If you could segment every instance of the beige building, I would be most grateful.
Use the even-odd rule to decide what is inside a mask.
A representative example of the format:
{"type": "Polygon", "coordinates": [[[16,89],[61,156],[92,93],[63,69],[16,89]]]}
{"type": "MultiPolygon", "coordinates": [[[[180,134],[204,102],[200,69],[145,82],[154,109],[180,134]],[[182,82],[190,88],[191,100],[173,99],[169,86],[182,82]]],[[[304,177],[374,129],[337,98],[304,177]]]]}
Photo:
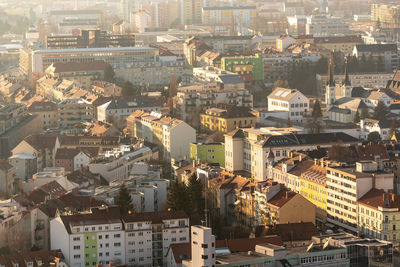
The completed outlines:
{"type": "Polygon", "coordinates": [[[77,126],[83,122],[87,121],[91,121],[93,118],[93,111],[91,103],[83,99],[79,99],[75,98],[76,99],[67,99],[63,101],[58,104],[59,122],[59,127],[70,130],[72,134],[76,129],[77,131],[77,126]]]}
{"type": "Polygon", "coordinates": [[[182,0],[180,1],[179,2],[179,7],[181,20],[181,24],[201,24],[202,22],[202,9],[204,5],[204,1],[200,0],[182,0]]]}
{"type": "Polygon", "coordinates": [[[55,164],[55,156],[57,149],[61,146],[57,135],[47,134],[34,134],[29,136],[28,136],[22,141],[11,151],[13,156],[19,153],[26,152],[32,154],[37,157],[37,171],[42,171],[46,167],[53,167],[55,164]]]}
{"type": "Polygon", "coordinates": [[[103,81],[96,81],[92,82],[91,90],[93,93],[107,97],[114,96],[122,96],[122,89],[121,87],[116,85],[116,84],[103,81]]]}
{"type": "Polygon", "coordinates": [[[398,4],[372,4],[371,7],[371,21],[376,22],[374,23],[379,23],[381,27],[386,28],[400,28],[400,19],[399,21],[400,13],[400,5],[398,4]]]}
{"type": "Polygon", "coordinates": [[[310,222],[315,224],[316,216],[316,208],[312,203],[302,196],[292,191],[282,190],[273,197],[273,198],[269,200],[266,206],[267,221],[266,224],[278,224],[287,223],[310,222]]]}
{"type": "Polygon", "coordinates": [[[53,77],[49,75],[45,75],[37,81],[36,88],[36,92],[37,94],[49,99],[57,101],[62,101],[67,98],[68,91],[75,87],[75,83],[73,81],[65,79],[60,79],[53,77]]]}
{"type": "Polygon", "coordinates": [[[28,111],[30,113],[38,115],[41,121],[43,130],[50,128],[54,128],[58,126],[58,119],[59,121],[58,114],[57,106],[55,103],[48,101],[35,101],[29,106],[28,111]]]}
{"type": "Polygon", "coordinates": [[[53,64],[48,67],[45,71],[46,74],[58,79],[64,79],[69,80],[73,82],[77,85],[85,89],[89,89],[93,81],[98,80],[103,80],[106,69],[111,66],[104,61],[100,60],[89,62],[84,62],[80,63],[76,62],[64,62],[66,63],[58,62],[53,64]]]}
{"type": "Polygon", "coordinates": [[[396,247],[399,243],[400,237],[400,196],[392,193],[388,193],[383,190],[373,188],[357,201],[358,223],[358,232],[368,238],[375,238],[393,242],[396,247]]]}

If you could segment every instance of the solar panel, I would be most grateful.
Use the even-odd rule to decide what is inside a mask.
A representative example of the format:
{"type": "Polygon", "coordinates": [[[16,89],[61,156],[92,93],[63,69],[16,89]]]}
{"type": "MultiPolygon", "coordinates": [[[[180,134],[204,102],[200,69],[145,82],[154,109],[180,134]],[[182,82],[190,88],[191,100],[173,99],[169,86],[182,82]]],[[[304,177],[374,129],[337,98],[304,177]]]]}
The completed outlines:
{"type": "Polygon", "coordinates": [[[282,95],[280,96],[285,97],[290,93],[289,91],[285,91],[285,93],[284,91],[282,95]]]}
{"type": "Polygon", "coordinates": [[[284,91],[283,90],[279,90],[275,95],[276,96],[280,96],[284,91]]]}

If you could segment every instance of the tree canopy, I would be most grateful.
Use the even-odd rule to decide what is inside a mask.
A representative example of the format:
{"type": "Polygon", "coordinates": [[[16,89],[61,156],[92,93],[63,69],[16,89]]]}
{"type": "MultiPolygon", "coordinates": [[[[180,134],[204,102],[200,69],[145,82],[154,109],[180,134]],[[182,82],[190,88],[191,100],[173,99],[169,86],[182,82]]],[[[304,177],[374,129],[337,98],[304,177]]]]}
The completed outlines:
{"type": "Polygon", "coordinates": [[[378,143],[380,140],[381,142],[381,137],[379,133],[380,132],[375,132],[377,131],[369,133],[367,139],[369,142],[378,143]]]}
{"type": "Polygon", "coordinates": [[[121,214],[126,214],[130,211],[133,211],[133,206],[131,197],[127,188],[124,183],[120,188],[118,195],[115,198],[115,204],[119,206],[121,214]]]}
{"type": "Polygon", "coordinates": [[[379,101],[377,105],[374,110],[373,114],[373,118],[377,120],[386,120],[388,115],[390,114],[389,110],[383,102],[379,101]]]}
{"type": "Polygon", "coordinates": [[[131,82],[127,81],[123,84],[122,89],[122,95],[125,96],[139,96],[140,94],[140,89],[134,86],[131,82]]]}
{"type": "Polygon", "coordinates": [[[322,112],[320,104],[321,103],[317,100],[314,105],[313,107],[312,116],[312,117],[316,119],[317,118],[323,117],[322,116],[322,112]]]}
{"type": "Polygon", "coordinates": [[[112,65],[108,65],[105,70],[104,73],[104,80],[108,82],[113,83],[115,82],[115,73],[112,67],[110,66],[112,65]]]}

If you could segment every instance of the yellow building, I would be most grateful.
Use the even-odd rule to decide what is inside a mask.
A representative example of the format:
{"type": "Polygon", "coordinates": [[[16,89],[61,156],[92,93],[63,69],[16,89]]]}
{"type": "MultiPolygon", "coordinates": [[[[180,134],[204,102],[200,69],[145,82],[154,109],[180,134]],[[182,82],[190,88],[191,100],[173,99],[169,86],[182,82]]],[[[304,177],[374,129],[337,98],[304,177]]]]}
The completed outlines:
{"type": "Polygon", "coordinates": [[[271,199],[267,202],[266,207],[265,213],[266,217],[266,224],[272,225],[286,223],[311,222],[315,224],[316,214],[316,209],[314,205],[304,197],[292,191],[289,191],[285,189],[280,189],[282,190],[278,193],[271,199]]]}
{"type": "Polygon", "coordinates": [[[333,36],[329,37],[323,37],[315,38],[315,46],[319,48],[327,49],[333,51],[340,51],[346,54],[351,54],[353,50],[355,45],[359,44],[363,44],[363,40],[358,36],[333,36]]]}
{"type": "Polygon", "coordinates": [[[32,50],[28,48],[22,48],[21,50],[20,48],[19,65],[19,71],[21,75],[28,77],[31,75],[32,71],[32,50]]]}
{"type": "Polygon", "coordinates": [[[358,232],[362,235],[369,238],[376,238],[388,241],[393,242],[395,246],[399,246],[400,236],[400,196],[395,194],[385,192],[385,191],[373,188],[357,201],[358,217],[358,232]]]}
{"type": "Polygon", "coordinates": [[[254,26],[257,14],[256,6],[208,6],[203,8],[203,24],[210,25],[228,25],[232,26],[235,25],[241,27],[250,27],[254,26]]]}
{"type": "Polygon", "coordinates": [[[371,21],[376,22],[374,23],[379,23],[381,27],[386,28],[400,28],[400,5],[373,4],[371,6],[371,21]]]}
{"type": "Polygon", "coordinates": [[[200,115],[200,122],[202,127],[206,129],[211,131],[215,131],[224,133],[229,132],[239,127],[244,128],[255,127],[257,122],[257,117],[250,113],[249,109],[242,107],[236,107],[227,109],[215,108],[211,108],[206,110],[206,112],[200,115]]]}
{"type": "Polygon", "coordinates": [[[181,23],[186,25],[189,24],[201,24],[202,22],[202,9],[204,5],[204,1],[200,0],[182,0],[180,3],[181,19],[181,23]]]}
{"type": "Polygon", "coordinates": [[[327,202],[326,179],[326,168],[318,165],[313,165],[304,172],[299,176],[299,190],[300,194],[316,206],[316,219],[320,222],[326,222],[327,214],[327,202]]]}

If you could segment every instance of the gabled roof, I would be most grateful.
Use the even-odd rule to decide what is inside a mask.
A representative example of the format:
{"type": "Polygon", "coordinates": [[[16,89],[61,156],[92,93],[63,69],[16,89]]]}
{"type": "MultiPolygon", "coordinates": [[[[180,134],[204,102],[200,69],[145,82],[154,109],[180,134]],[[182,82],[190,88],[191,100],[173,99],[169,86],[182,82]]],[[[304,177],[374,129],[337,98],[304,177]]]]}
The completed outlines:
{"type": "Polygon", "coordinates": [[[276,99],[280,100],[287,101],[291,100],[293,97],[299,93],[302,94],[301,92],[296,89],[290,89],[278,87],[269,95],[268,94],[268,99],[276,99]]]}
{"type": "Polygon", "coordinates": [[[373,188],[362,197],[358,200],[358,203],[364,205],[377,209],[380,208],[395,208],[399,211],[400,205],[400,195],[398,195],[391,193],[386,193],[384,190],[373,188]]]}
{"type": "Polygon", "coordinates": [[[384,144],[377,144],[371,143],[367,145],[356,146],[356,150],[359,160],[375,160],[375,157],[378,156],[382,159],[389,159],[388,151],[387,150],[384,144]]]}
{"type": "Polygon", "coordinates": [[[58,148],[55,157],[55,159],[66,159],[73,160],[75,156],[77,156],[81,151],[80,149],[64,148],[58,148]]]}
{"type": "Polygon", "coordinates": [[[227,135],[232,137],[233,138],[243,138],[245,137],[242,129],[238,128],[239,129],[236,129],[226,134],[227,135]]]}
{"type": "Polygon", "coordinates": [[[276,224],[271,227],[265,231],[265,235],[277,235],[281,237],[283,242],[311,240],[313,236],[318,235],[319,231],[317,227],[311,222],[300,222],[298,223],[292,223],[276,224]]]}
{"type": "Polygon", "coordinates": [[[281,208],[282,207],[297,195],[296,192],[285,189],[281,189],[274,197],[267,202],[268,205],[273,205],[273,206],[281,208]]]}
{"type": "Polygon", "coordinates": [[[13,254],[0,255],[0,265],[7,267],[13,267],[17,266],[20,267],[28,267],[28,263],[32,263],[31,267],[45,267],[56,266],[60,261],[64,259],[63,253],[59,250],[41,251],[35,251],[25,252],[13,254]],[[42,263],[39,265],[40,261],[42,263]]]}
{"type": "Polygon", "coordinates": [[[58,139],[57,135],[51,134],[32,134],[34,135],[30,135],[23,140],[27,142],[27,143],[31,145],[34,149],[38,150],[43,149],[54,149],[57,141],[58,139]]]}

